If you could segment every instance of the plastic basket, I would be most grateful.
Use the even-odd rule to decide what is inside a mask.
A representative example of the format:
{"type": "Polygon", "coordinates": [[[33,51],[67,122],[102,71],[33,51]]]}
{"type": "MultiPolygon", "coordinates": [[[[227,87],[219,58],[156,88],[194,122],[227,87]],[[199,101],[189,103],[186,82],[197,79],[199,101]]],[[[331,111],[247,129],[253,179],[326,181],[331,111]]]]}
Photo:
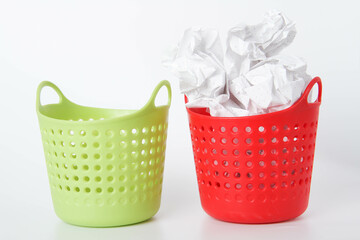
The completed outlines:
{"type": "Polygon", "coordinates": [[[84,107],[73,103],[64,96],[57,86],[49,82],[42,82],[39,86],[37,92],[37,111],[41,132],[54,209],[59,218],[68,223],[76,225],[96,227],[105,227],[125,225],[139,222],[151,218],[159,210],[164,167],[168,112],[171,101],[171,89],[168,81],[162,81],[156,87],[146,105],[141,110],[118,110],[84,107]],[[40,105],[40,95],[42,88],[47,86],[53,88],[59,96],[59,104],[40,105]],[[168,103],[163,106],[155,106],[154,102],[158,92],[164,85],[168,91],[168,103]]]}
{"type": "Polygon", "coordinates": [[[212,117],[203,109],[187,109],[200,196],[203,209],[214,218],[225,221],[243,223],[264,223],[284,221],[301,215],[307,208],[310,190],[310,186],[313,163],[319,108],[321,101],[322,86],[320,78],[316,77],[310,83],[299,100],[288,109],[268,114],[245,117],[212,117]],[[308,102],[308,96],[314,84],[318,84],[318,99],[314,102],[308,102]]]}

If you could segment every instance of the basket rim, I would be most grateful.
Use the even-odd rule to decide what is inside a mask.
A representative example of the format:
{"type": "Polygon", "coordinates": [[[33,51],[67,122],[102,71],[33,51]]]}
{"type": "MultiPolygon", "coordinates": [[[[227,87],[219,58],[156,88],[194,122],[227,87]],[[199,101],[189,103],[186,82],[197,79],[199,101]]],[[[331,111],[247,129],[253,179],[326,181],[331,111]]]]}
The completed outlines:
{"type": "MultiPolygon", "coordinates": [[[[249,116],[229,117],[220,117],[202,114],[203,113],[198,113],[193,110],[193,108],[190,108],[186,107],[186,109],[189,115],[199,117],[197,118],[212,119],[221,120],[225,121],[234,120],[251,120],[255,119],[272,117],[278,115],[280,115],[284,113],[295,111],[302,106],[304,107],[304,106],[309,108],[316,107],[318,108],[321,104],[322,90],[322,83],[320,77],[314,77],[310,82],[304,91],[301,96],[294,104],[289,107],[282,110],[269,113],[253,115],[249,116]],[[307,103],[308,96],[311,90],[315,84],[318,84],[319,88],[319,90],[318,97],[316,101],[312,103],[307,103]]],[[[187,98],[185,94],[185,103],[187,102],[187,98]]],[[[201,109],[199,108],[194,108],[197,109],[201,109]]]]}
{"type": "Polygon", "coordinates": [[[137,109],[123,109],[103,108],[93,107],[80,105],[73,102],[66,98],[64,95],[56,85],[48,81],[44,81],[39,84],[37,91],[36,110],[38,117],[53,121],[76,125],[91,125],[99,123],[110,122],[118,120],[125,120],[144,115],[150,114],[156,111],[168,111],[170,107],[171,103],[171,88],[170,83],[166,80],[162,80],[155,88],[152,93],[148,101],[141,108],[137,109]],[[116,112],[129,111],[129,113],[119,116],[101,119],[85,120],[81,121],[77,121],[65,119],[51,117],[45,114],[41,111],[44,106],[48,107],[54,105],[68,105],[73,107],[77,107],[85,109],[112,111],[116,112]],[[42,105],[40,103],[40,96],[41,90],[45,87],[49,87],[56,91],[59,96],[59,103],[42,105]],[[168,89],[168,101],[166,105],[155,106],[155,100],[159,91],[164,85],[168,89]]]}

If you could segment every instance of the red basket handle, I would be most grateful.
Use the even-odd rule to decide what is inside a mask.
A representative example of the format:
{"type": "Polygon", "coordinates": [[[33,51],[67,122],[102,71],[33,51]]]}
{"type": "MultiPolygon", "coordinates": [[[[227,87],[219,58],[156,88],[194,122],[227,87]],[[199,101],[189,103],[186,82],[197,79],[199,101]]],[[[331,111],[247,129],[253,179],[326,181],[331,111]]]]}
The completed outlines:
{"type": "Polygon", "coordinates": [[[314,105],[319,105],[321,104],[322,94],[322,83],[320,77],[315,77],[315,78],[311,80],[298,102],[298,104],[307,105],[311,105],[316,104],[314,105]],[[309,95],[315,84],[318,84],[318,92],[317,99],[313,102],[309,102],[309,95]]]}

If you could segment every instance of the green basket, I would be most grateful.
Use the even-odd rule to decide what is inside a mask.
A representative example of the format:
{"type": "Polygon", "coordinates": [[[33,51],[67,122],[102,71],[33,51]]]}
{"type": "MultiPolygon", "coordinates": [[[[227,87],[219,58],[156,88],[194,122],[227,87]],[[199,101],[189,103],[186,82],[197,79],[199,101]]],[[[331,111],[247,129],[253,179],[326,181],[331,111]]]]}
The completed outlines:
{"type": "Polygon", "coordinates": [[[168,122],[168,113],[171,101],[171,89],[168,81],[162,81],[157,85],[145,106],[139,110],[117,110],[86,107],[75,104],[68,100],[54,83],[45,81],[40,84],[37,91],[37,111],[43,144],[54,209],[59,218],[68,223],[76,225],[95,227],[107,227],[131,224],[146,220],[155,215],[160,206],[168,122]],[[55,104],[41,105],[40,96],[43,87],[52,87],[59,96],[59,103],[55,104]],[[156,106],[154,101],[159,91],[164,85],[168,91],[168,103],[163,106],[156,106]]]}

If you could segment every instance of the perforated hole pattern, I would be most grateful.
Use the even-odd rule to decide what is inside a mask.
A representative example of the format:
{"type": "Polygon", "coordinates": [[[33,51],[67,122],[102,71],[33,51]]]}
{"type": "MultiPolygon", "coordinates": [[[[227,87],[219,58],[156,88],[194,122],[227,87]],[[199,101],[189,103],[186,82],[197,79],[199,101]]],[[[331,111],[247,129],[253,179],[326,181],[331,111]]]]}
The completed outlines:
{"type": "Polygon", "coordinates": [[[317,121],[309,122],[280,124],[249,125],[223,126],[219,120],[216,125],[202,124],[194,125],[190,119],[190,129],[198,181],[201,197],[218,201],[232,202],[240,204],[246,202],[260,202],[293,199],[309,194],[314,155],[317,121]]]}
{"type": "Polygon", "coordinates": [[[109,129],[102,131],[95,129],[43,128],[41,130],[49,178],[54,201],[63,201],[67,204],[72,205],[100,206],[107,205],[113,206],[139,203],[156,198],[160,199],[163,176],[167,130],[167,123],[163,124],[151,125],[126,129],[109,129]]]}

